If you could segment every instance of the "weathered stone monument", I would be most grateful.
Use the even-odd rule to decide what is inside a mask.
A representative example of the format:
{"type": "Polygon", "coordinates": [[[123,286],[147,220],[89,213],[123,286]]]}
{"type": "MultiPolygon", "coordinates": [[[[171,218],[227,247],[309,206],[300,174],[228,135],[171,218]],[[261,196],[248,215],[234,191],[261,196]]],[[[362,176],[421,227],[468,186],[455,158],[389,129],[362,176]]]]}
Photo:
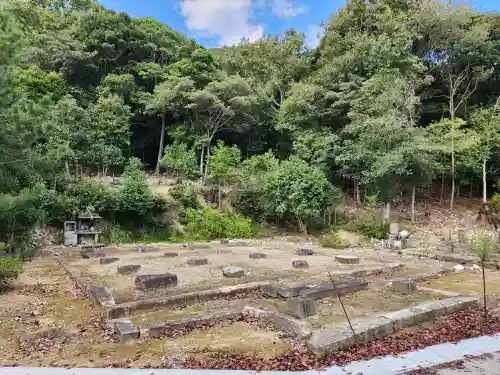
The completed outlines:
{"type": "Polygon", "coordinates": [[[399,223],[390,223],[390,227],[388,239],[384,243],[385,247],[395,250],[401,250],[409,246],[407,241],[410,235],[409,231],[403,230],[399,231],[399,223]]]}

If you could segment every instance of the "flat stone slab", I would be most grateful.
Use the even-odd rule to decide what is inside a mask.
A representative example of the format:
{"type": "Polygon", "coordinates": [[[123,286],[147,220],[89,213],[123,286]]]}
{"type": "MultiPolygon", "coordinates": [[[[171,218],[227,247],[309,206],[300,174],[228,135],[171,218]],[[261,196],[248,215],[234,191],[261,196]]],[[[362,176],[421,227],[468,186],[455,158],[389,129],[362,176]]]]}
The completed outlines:
{"type": "Polygon", "coordinates": [[[341,282],[334,284],[330,283],[326,283],[318,285],[307,290],[300,292],[300,296],[308,298],[317,299],[336,296],[342,294],[350,293],[365,289],[368,287],[368,282],[359,280],[347,282],[341,282]]]}
{"type": "Polygon", "coordinates": [[[296,255],[306,256],[310,256],[314,255],[314,251],[312,249],[306,248],[301,248],[296,251],[296,255]]]}
{"type": "Polygon", "coordinates": [[[344,255],[337,255],[335,258],[339,263],[344,264],[359,264],[360,262],[360,258],[356,256],[344,255]]]}
{"type": "Polygon", "coordinates": [[[245,271],[243,268],[237,267],[224,267],[222,271],[224,276],[230,278],[239,278],[244,276],[245,275],[245,271]]]}
{"type": "Polygon", "coordinates": [[[278,288],[278,294],[282,297],[287,298],[299,296],[302,291],[309,290],[309,287],[305,285],[293,285],[291,286],[282,286],[278,288]]]}
{"type": "Polygon", "coordinates": [[[207,258],[203,258],[199,257],[201,258],[191,258],[187,260],[187,264],[191,266],[205,265],[208,264],[208,260],[207,258]]]}
{"type": "Polygon", "coordinates": [[[141,267],[141,265],[131,264],[127,264],[129,265],[125,265],[117,266],[117,274],[122,275],[129,275],[134,273],[138,271],[141,267]]]}
{"type": "Polygon", "coordinates": [[[316,310],[315,303],[312,299],[303,298],[299,297],[295,297],[287,299],[287,305],[288,311],[291,315],[296,317],[302,319],[312,316],[316,314],[316,310]]]}
{"type": "Polygon", "coordinates": [[[162,255],[165,257],[170,258],[177,257],[180,255],[176,252],[166,252],[162,255]]]}
{"type": "Polygon", "coordinates": [[[263,253],[251,253],[250,255],[249,253],[249,258],[252,259],[262,259],[267,258],[267,254],[263,253]]]}
{"type": "Polygon", "coordinates": [[[177,275],[168,273],[163,274],[151,275],[142,275],[136,276],[135,281],[135,285],[137,289],[145,291],[145,290],[149,290],[161,288],[171,288],[177,286],[178,282],[177,275]]]}
{"type": "Polygon", "coordinates": [[[295,268],[301,269],[308,268],[309,266],[307,262],[303,260],[295,260],[297,261],[292,261],[292,266],[295,268]]]}
{"type": "Polygon", "coordinates": [[[192,250],[201,249],[207,249],[211,247],[211,245],[207,243],[187,243],[183,244],[183,247],[188,248],[192,250]]]}
{"type": "Polygon", "coordinates": [[[108,257],[110,258],[103,257],[105,258],[100,258],[100,263],[101,265],[105,265],[110,264],[116,262],[120,260],[120,258],[114,257],[108,257]]]}
{"type": "Polygon", "coordinates": [[[100,258],[98,259],[106,257],[107,255],[105,252],[101,251],[89,251],[85,252],[82,252],[81,254],[82,258],[87,259],[100,258]]]}

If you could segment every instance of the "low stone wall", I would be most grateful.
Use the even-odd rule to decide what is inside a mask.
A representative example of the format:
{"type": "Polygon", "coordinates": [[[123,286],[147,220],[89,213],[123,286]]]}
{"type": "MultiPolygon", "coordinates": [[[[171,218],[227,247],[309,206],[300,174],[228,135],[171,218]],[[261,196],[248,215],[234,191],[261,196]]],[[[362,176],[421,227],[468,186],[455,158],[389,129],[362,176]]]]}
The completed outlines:
{"type": "Polygon", "coordinates": [[[192,331],[207,326],[211,326],[222,322],[229,323],[243,319],[243,315],[242,311],[227,311],[213,314],[188,317],[180,319],[146,325],[140,327],[140,337],[146,339],[156,339],[164,337],[172,337],[192,331]]]}
{"type": "Polygon", "coordinates": [[[58,263],[75,283],[87,296],[91,300],[95,306],[104,310],[108,309],[110,307],[115,305],[114,299],[109,289],[103,286],[96,283],[90,278],[82,276],[81,272],[77,268],[73,267],[63,260],[58,258],[54,258],[58,263]]]}
{"type": "Polygon", "coordinates": [[[191,304],[226,298],[234,298],[243,295],[243,296],[251,292],[258,291],[262,285],[266,284],[266,282],[254,282],[210,290],[198,292],[194,292],[166,297],[148,299],[107,306],[106,311],[107,318],[114,319],[125,316],[129,316],[134,313],[142,311],[160,310],[164,310],[173,308],[184,307],[191,304]]]}
{"type": "Polygon", "coordinates": [[[467,297],[456,297],[443,300],[426,302],[417,306],[389,313],[383,314],[375,318],[366,319],[353,323],[354,335],[349,328],[342,328],[330,330],[322,330],[313,334],[307,344],[308,348],[317,356],[321,357],[332,351],[348,347],[360,343],[369,341],[375,338],[389,335],[403,328],[419,324],[425,321],[434,319],[443,315],[450,314],[470,307],[477,303],[478,299],[467,297]]]}
{"type": "Polygon", "coordinates": [[[279,313],[272,311],[262,310],[254,307],[246,306],[243,310],[243,314],[260,320],[273,327],[277,330],[282,331],[291,336],[302,339],[306,339],[312,335],[312,330],[310,325],[304,321],[300,321],[279,313]]]}

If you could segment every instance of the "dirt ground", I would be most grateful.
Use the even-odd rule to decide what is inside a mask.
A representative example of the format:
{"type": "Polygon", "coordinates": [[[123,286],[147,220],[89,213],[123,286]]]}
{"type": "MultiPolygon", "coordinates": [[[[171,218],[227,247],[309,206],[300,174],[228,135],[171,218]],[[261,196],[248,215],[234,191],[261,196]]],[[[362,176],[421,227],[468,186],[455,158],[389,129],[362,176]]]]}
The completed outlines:
{"type": "Polygon", "coordinates": [[[298,283],[317,283],[319,278],[326,278],[329,272],[336,275],[351,271],[384,266],[401,260],[400,255],[383,252],[377,252],[372,249],[355,249],[339,250],[323,248],[316,244],[298,244],[281,239],[260,241],[250,246],[236,247],[214,244],[209,249],[190,250],[178,245],[156,245],[157,252],[140,253],[130,246],[117,247],[105,250],[109,257],[119,257],[120,261],[107,265],[101,265],[98,259],[79,259],[73,256],[70,263],[79,269],[86,275],[93,277],[97,282],[110,288],[117,302],[183,293],[192,291],[212,289],[223,286],[260,281],[272,281],[285,284],[298,283]],[[135,290],[134,277],[141,274],[157,274],[167,272],[178,275],[178,287],[145,293],[135,290]],[[222,268],[228,266],[243,267],[247,273],[244,277],[236,279],[227,278],[222,275],[222,268]],[[117,266],[124,264],[140,264],[141,268],[137,274],[125,276],[116,274],[117,266]],[[340,254],[356,255],[361,257],[361,264],[347,265],[338,263],[334,257],[340,254]],[[209,261],[208,265],[190,266],[185,263],[191,257],[206,257],[209,261]],[[314,250],[315,254],[311,256],[299,256],[294,253],[301,247],[307,247],[314,250]],[[306,269],[294,269],[291,262],[295,260],[306,260],[310,266],[306,269]],[[264,252],[268,257],[264,259],[249,259],[249,253],[264,252]],[[177,252],[180,256],[172,258],[163,257],[163,252],[177,252]]]}
{"type": "Polygon", "coordinates": [[[205,356],[210,350],[236,352],[243,351],[266,357],[283,354],[290,350],[290,343],[278,337],[277,333],[238,322],[224,327],[215,327],[193,332],[174,339],[140,341],[133,344],[119,344],[115,339],[91,304],[73,284],[62,269],[50,258],[40,257],[26,264],[24,272],[13,290],[0,295],[0,365],[57,366],[88,367],[156,367],[162,364],[165,356],[175,354],[205,356]]]}

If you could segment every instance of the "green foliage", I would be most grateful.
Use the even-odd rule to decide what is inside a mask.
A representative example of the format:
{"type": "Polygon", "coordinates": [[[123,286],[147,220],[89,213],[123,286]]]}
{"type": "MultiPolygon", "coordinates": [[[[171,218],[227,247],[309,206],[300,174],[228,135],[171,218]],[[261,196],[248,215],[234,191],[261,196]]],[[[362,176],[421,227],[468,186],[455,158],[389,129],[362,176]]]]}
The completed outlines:
{"type": "Polygon", "coordinates": [[[200,208],[200,194],[194,186],[188,183],[184,182],[170,187],[169,191],[169,195],[175,200],[181,204],[185,208],[193,208],[195,209],[200,208]]]}
{"type": "Polygon", "coordinates": [[[476,254],[479,258],[482,264],[489,261],[491,254],[497,250],[497,243],[492,236],[487,234],[477,236],[474,242],[474,250],[476,254]]]}
{"type": "Polygon", "coordinates": [[[239,165],[241,157],[240,150],[235,146],[229,147],[225,145],[223,141],[218,141],[216,146],[212,148],[212,153],[209,158],[208,162],[209,176],[212,179],[220,185],[226,183],[235,176],[236,172],[235,168],[239,165]]]}
{"type": "Polygon", "coordinates": [[[319,241],[322,246],[325,247],[337,249],[343,249],[349,247],[349,244],[344,242],[340,237],[336,231],[329,231],[324,233],[320,236],[320,237],[319,241]]]}
{"type": "Polygon", "coordinates": [[[133,237],[130,231],[122,228],[117,224],[107,223],[102,234],[102,239],[104,243],[110,244],[114,244],[133,243],[133,237]]]}
{"type": "Polygon", "coordinates": [[[495,193],[490,200],[489,203],[491,203],[494,207],[499,208],[500,208],[500,193],[495,193]]]}
{"type": "Polygon", "coordinates": [[[358,217],[351,221],[346,225],[346,230],[359,233],[369,238],[373,238],[381,240],[386,238],[389,231],[389,224],[385,223],[384,220],[378,217],[372,213],[368,213],[358,217]]]}
{"type": "Polygon", "coordinates": [[[250,183],[244,184],[237,188],[233,204],[236,210],[244,216],[252,218],[256,222],[261,222],[266,218],[268,211],[267,206],[267,202],[265,194],[266,193],[265,186],[251,181],[250,183]]]}
{"type": "Polygon", "coordinates": [[[198,240],[208,240],[228,238],[246,238],[254,236],[254,230],[251,219],[238,215],[225,213],[210,207],[208,207],[200,211],[191,208],[187,210],[187,219],[186,230],[188,237],[198,240]]]}
{"type": "Polygon", "coordinates": [[[154,195],[148,185],[145,174],[142,170],[142,164],[140,160],[136,158],[130,158],[123,174],[123,185],[118,193],[118,200],[116,204],[116,210],[115,215],[122,222],[126,222],[126,220],[139,226],[144,225],[151,218],[162,212],[165,208],[166,203],[164,199],[154,195]]]}
{"type": "Polygon", "coordinates": [[[5,289],[9,288],[13,280],[17,279],[23,268],[20,259],[11,257],[4,257],[0,255],[0,292],[5,290],[5,289]]]}
{"type": "Polygon", "coordinates": [[[297,219],[300,229],[305,232],[307,231],[307,221],[321,217],[322,212],[334,204],[340,202],[342,195],[340,189],[332,186],[322,171],[309,165],[304,161],[296,157],[291,157],[290,159],[282,162],[277,171],[269,176],[266,186],[266,195],[268,204],[271,210],[278,216],[283,216],[287,214],[291,214],[297,219]]]}
{"type": "Polygon", "coordinates": [[[189,149],[187,144],[178,142],[174,142],[174,143],[165,147],[164,155],[161,161],[162,166],[173,172],[178,176],[180,175],[185,177],[191,179],[197,176],[197,159],[195,151],[193,149],[189,149]]]}

